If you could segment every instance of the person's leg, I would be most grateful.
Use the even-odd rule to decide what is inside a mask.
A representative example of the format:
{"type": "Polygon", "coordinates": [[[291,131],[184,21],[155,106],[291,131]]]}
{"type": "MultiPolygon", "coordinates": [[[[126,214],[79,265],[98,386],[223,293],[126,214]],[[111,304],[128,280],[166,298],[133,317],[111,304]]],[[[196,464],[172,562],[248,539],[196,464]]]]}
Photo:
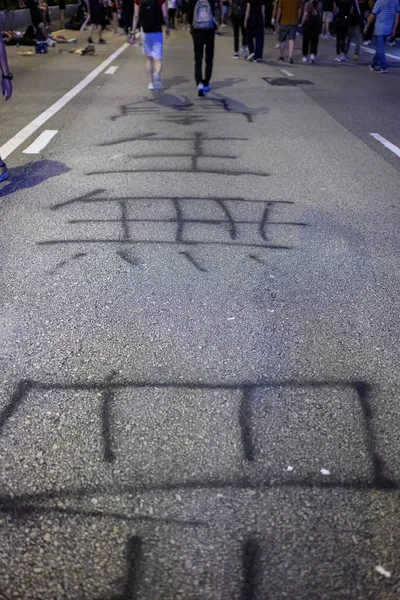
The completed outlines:
{"type": "Polygon", "coordinates": [[[8,177],[8,172],[6,164],[0,157],[0,182],[5,181],[8,177]]]}
{"type": "Polygon", "coordinates": [[[355,54],[359,55],[363,38],[362,33],[361,25],[360,24],[356,26],[355,35],[355,54]]]}
{"type": "Polygon", "coordinates": [[[387,63],[385,53],[385,47],[386,41],[388,36],[381,35],[377,35],[376,37],[377,49],[377,56],[379,64],[382,70],[387,70],[387,63]]]}
{"type": "Polygon", "coordinates": [[[336,30],[336,53],[339,58],[340,54],[340,50],[341,38],[342,32],[341,34],[342,29],[340,25],[338,24],[337,23],[336,30]]]}
{"type": "Polygon", "coordinates": [[[193,33],[194,52],[195,68],[195,76],[196,86],[203,82],[202,69],[202,65],[204,49],[203,37],[202,34],[204,32],[194,30],[193,33]]]}
{"type": "Polygon", "coordinates": [[[64,9],[60,9],[60,22],[61,28],[64,28],[65,18],[65,11],[64,9]]]}
{"type": "Polygon", "coordinates": [[[279,36],[280,58],[283,60],[286,43],[286,31],[285,26],[280,25],[279,32],[279,36]]]}
{"type": "Polygon", "coordinates": [[[240,21],[240,25],[242,36],[242,47],[246,47],[247,45],[247,31],[244,24],[244,16],[240,21]]]}
{"type": "Polygon", "coordinates": [[[309,25],[305,24],[303,28],[303,32],[302,51],[303,57],[307,57],[308,56],[309,48],[309,36],[310,30],[309,25]]]}
{"type": "Polygon", "coordinates": [[[350,26],[348,29],[347,35],[345,41],[344,49],[344,53],[346,56],[350,48],[352,42],[355,35],[355,30],[354,26],[350,26]]]}
{"type": "Polygon", "coordinates": [[[153,84],[154,65],[154,61],[152,57],[148,56],[146,58],[146,70],[148,75],[149,83],[153,84]]]}
{"type": "Polygon", "coordinates": [[[212,74],[214,53],[215,39],[215,34],[214,30],[210,30],[205,32],[206,33],[205,38],[205,78],[203,82],[205,87],[209,86],[209,83],[211,79],[212,74]]]}
{"type": "Polygon", "coordinates": [[[253,27],[249,27],[247,31],[247,36],[248,48],[249,56],[250,56],[255,53],[254,40],[254,31],[253,27]]]}
{"type": "Polygon", "coordinates": [[[349,28],[348,26],[344,26],[343,28],[342,26],[342,33],[340,42],[340,49],[343,57],[344,56],[346,55],[346,41],[348,36],[349,28]]]}
{"type": "Polygon", "coordinates": [[[288,44],[289,50],[289,60],[292,59],[293,54],[295,46],[295,41],[292,39],[290,39],[288,44]]]}
{"type": "Polygon", "coordinates": [[[310,32],[310,49],[311,55],[317,56],[318,50],[318,45],[319,39],[320,29],[318,25],[313,25],[310,32]]]}
{"type": "Polygon", "coordinates": [[[104,30],[104,26],[103,25],[99,25],[98,27],[99,37],[99,43],[105,43],[105,41],[102,36],[104,30]]]}
{"type": "Polygon", "coordinates": [[[153,59],[153,74],[160,75],[161,77],[162,67],[162,60],[160,59],[153,59]]]}
{"type": "Polygon", "coordinates": [[[239,51],[239,34],[240,22],[238,18],[234,16],[233,15],[232,20],[234,39],[234,55],[237,55],[239,51]]]}
{"type": "Polygon", "coordinates": [[[261,25],[256,27],[256,44],[255,55],[255,59],[258,60],[262,59],[263,54],[264,40],[264,27],[265,26],[261,25]]]}

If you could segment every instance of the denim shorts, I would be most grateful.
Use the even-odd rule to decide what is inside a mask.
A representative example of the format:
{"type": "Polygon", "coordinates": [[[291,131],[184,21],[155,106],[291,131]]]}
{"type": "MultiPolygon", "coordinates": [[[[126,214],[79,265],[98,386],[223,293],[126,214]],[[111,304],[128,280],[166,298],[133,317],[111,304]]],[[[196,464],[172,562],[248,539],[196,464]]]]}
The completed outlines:
{"type": "Polygon", "coordinates": [[[143,53],[147,56],[158,60],[162,60],[163,56],[163,35],[160,31],[155,33],[144,33],[143,49],[143,53]]]}
{"type": "Polygon", "coordinates": [[[279,40],[281,43],[286,41],[289,40],[296,41],[297,27],[296,25],[280,25],[279,32],[279,40]]]}

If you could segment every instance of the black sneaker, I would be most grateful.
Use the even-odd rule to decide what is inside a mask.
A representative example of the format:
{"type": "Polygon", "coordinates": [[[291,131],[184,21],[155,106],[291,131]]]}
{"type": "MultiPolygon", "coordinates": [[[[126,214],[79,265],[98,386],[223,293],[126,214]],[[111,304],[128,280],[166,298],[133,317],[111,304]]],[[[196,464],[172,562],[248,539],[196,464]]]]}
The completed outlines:
{"type": "Polygon", "coordinates": [[[93,40],[90,35],[87,40],[88,43],[93,44],[93,40]]]}
{"type": "Polygon", "coordinates": [[[289,58],[289,64],[293,64],[294,62],[293,58],[289,58]]]}
{"type": "Polygon", "coordinates": [[[203,83],[199,83],[198,86],[198,96],[200,97],[204,97],[204,87],[203,83]]]}
{"type": "Polygon", "coordinates": [[[284,61],[284,57],[283,56],[279,56],[278,59],[278,60],[283,61],[284,61]]]}
{"type": "Polygon", "coordinates": [[[99,44],[106,44],[106,41],[102,38],[99,39],[99,44]]]}

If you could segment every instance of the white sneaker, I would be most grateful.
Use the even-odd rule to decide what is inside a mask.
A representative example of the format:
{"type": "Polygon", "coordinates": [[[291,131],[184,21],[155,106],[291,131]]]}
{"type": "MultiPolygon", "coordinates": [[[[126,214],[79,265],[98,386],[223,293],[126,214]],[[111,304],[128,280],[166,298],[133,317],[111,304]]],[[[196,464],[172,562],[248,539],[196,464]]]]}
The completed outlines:
{"type": "Polygon", "coordinates": [[[155,88],[154,84],[150,82],[148,85],[148,90],[154,91],[155,89],[155,88]]]}
{"type": "Polygon", "coordinates": [[[310,63],[314,63],[315,61],[315,56],[316,55],[312,54],[310,56],[310,63]]]}
{"type": "Polygon", "coordinates": [[[247,54],[248,51],[246,46],[242,46],[240,53],[240,55],[244,58],[246,58],[247,54]]]}
{"type": "Polygon", "coordinates": [[[199,83],[197,87],[198,89],[198,95],[199,97],[203,97],[204,95],[204,87],[203,83],[199,83]]]}
{"type": "Polygon", "coordinates": [[[250,54],[249,55],[247,58],[248,61],[252,61],[254,58],[255,54],[254,52],[250,54]]]}
{"type": "Polygon", "coordinates": [[[303,56],[302,58],[302,62],[305,63],[307,63],[308,60],[306,56],[303,56]]]}
{"type": "Polygon", "coordinates": [[[279,42],[275,45],[275,49],[279,49],[280,47],[280,43],[279,42]]]}
{"type": "Polygon", "coordinates": [[[47,46],[52,47],[56,46],[56,42],[50,37],[48,37],[46,41],[47,46]]]}
{"type": "Polygon", "coordinates": [[[371,40],[366,40],[368,41],[363,42],[363,45],[366,46],[371,45],[371,40]]]}

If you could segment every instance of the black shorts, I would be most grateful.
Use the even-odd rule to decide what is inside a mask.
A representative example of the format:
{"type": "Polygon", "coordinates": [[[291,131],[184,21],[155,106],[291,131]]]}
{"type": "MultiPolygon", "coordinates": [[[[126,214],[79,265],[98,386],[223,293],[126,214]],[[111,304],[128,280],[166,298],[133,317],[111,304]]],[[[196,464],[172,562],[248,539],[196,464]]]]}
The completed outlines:
{"type": "Polygon", "coordinates": [[[103,27],[105,27],[106,23],[106,11],[101,9],[102,10],[96,10],[95,12],[91,12],[91,24],[96,25],[103,27]]]}
{"type": "Polygon", "coordinates": [[[36,29],[40,24],[44,23],[44,19],[42,14],[40,10],[37,6],[33,6],[35,7],[30,8],[30,13],[32,24],[36,29]]]}

